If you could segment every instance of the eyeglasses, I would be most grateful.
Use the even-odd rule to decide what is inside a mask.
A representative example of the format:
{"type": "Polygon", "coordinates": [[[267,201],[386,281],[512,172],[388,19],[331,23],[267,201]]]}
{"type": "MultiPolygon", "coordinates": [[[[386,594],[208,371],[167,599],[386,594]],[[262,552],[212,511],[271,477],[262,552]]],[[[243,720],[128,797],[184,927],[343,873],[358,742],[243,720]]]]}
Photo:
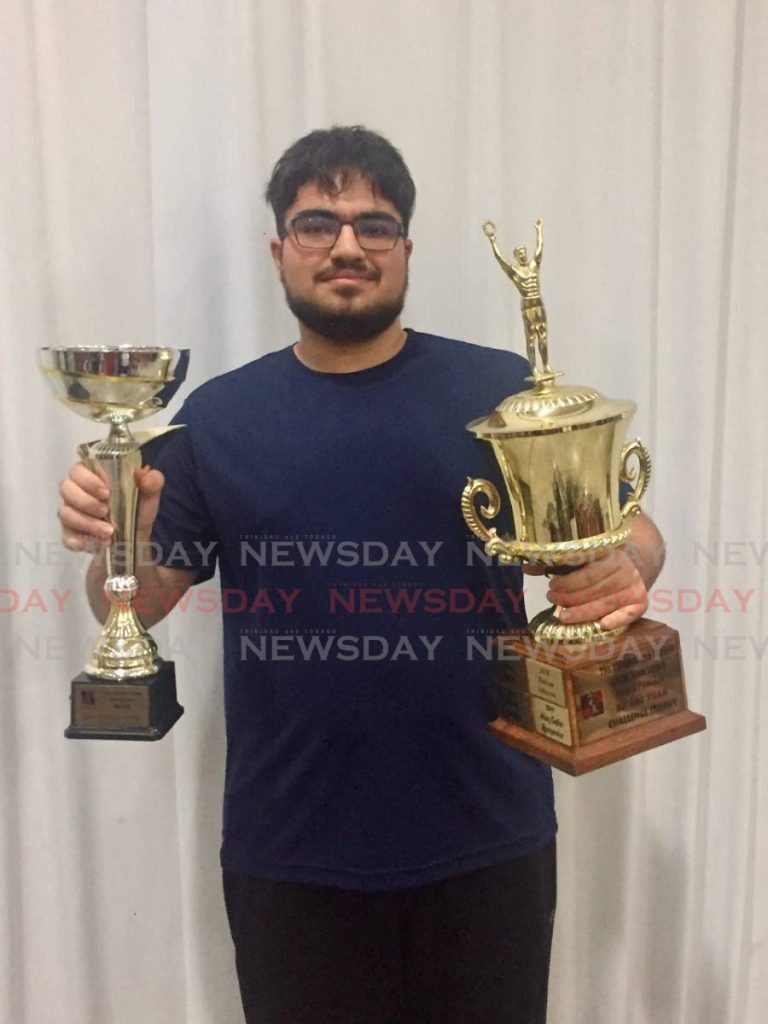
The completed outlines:
{"type": "Polygon", "coordinates": [[[393,249],[404,232],[402,224],[389,215],[376,213],[362,214],[350,220],[342,220],[331,213],[310,211],[299,214],[289,222],[288,228],[299,246],[314,249],[328,249],[334,246],[344,226],[351,225],[358,243],[362,249],[370,251],[385,251],[393,249]]]}

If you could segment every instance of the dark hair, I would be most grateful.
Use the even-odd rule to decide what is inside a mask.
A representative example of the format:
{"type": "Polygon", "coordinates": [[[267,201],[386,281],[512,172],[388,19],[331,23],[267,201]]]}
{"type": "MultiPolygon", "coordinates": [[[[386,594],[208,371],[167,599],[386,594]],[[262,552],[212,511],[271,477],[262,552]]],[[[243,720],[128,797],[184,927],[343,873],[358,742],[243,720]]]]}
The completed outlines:
{"type": "Polygon", "coordinates": [[[298,140],[281,156],[275,165],[264,196],[273,208],[278,233],[282,238],[285,233],[284,215],[295,200],[299,189],[307,183],[315,183],[330,195],[335,195],[346,188],[354,175],[359,174],[369,182],[374,192],[391,202],[399,212],[406,236],[415,200],[415,187],[409,171],[399,151],[382,135],[358,125],[349,127],[339,126],[314,131],[298,140]]]}

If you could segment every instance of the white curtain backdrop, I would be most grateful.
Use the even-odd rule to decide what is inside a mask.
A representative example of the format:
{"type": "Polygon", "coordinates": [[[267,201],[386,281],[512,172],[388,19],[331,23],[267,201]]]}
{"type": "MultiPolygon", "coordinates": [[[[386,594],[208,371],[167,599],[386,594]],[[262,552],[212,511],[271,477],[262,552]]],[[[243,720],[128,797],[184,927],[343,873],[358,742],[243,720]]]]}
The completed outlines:
{"type": "Polygon", "coordinates": [[[768,377],[768,4],[763,0],[388,0],[103,0],[0,0],[2,278],[0,301],[3,514],[0,541],[2,653],[0,688],[0,1020],[17,1024],[234,1024],[242,1019],[219,882],[218,853],[224,751],[217,616],[179,612],[153,631],[165,656],[174,658],[186,715],[160,744],[66,742],[69,681],[81,669],[95,629],[83,596],[85,561],[58,544],[56,487],[74,456],[74,444],[100,432],[53,401],[34,363],[37,345],[164,343],[193,349],[188,391],[205,379],[295,340],[268,254],[272,223],[261,194],[273,162],[287,145],[313,127],[359,122],[386,133],[402,149],[419,186],[406,325],[521,351],[519,298],[495,264],[479,225],[493,217],[504,251],[533,242],[533,219],[545,220],[543,280],[554,362],[568,378],[639,404],[634,427],[655,455],[647,508],[668,539],[668,563],[651,599],[656,615],[681,631],[691,706],[710,720],[707,732],[577,780],[558,775],[560,896],[552,974],[550,1021],[563,1024],[755,1024],[768,1018],[768,693],[762,684],[768,657],[765,381],[768,377]]]}

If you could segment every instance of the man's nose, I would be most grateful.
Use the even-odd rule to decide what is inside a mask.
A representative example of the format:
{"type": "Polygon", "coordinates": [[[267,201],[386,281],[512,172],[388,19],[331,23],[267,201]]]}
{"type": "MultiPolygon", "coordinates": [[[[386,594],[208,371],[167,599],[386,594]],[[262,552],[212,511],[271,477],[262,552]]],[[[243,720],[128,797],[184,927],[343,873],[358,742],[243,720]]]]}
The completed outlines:
{"type": "Polygon", "coordinates": [[[344,224],[341,228],[338,237],[331,250],[330,254],[332,258],[358,259],[365,258],[365,251],[360,245],[357,239],[352,224],[344,224]]]}

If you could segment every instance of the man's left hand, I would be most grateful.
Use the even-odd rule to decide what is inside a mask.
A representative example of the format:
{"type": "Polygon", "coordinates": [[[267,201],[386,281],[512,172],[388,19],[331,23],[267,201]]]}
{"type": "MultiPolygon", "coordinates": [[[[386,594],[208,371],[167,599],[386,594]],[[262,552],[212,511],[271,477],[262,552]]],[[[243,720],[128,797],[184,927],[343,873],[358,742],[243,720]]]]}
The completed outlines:
{"type": "Polygon", "coordinates": [[[546,598],[561,608],[560,619],[563,623],[578,623],[598,620],[601,627],[607,630],[626,626],[642,616],[648,606],[648,596],[645,583],[635,563],[620,547],[599,556],[589,563],[565,574],[552,576],[546,598]]]}

